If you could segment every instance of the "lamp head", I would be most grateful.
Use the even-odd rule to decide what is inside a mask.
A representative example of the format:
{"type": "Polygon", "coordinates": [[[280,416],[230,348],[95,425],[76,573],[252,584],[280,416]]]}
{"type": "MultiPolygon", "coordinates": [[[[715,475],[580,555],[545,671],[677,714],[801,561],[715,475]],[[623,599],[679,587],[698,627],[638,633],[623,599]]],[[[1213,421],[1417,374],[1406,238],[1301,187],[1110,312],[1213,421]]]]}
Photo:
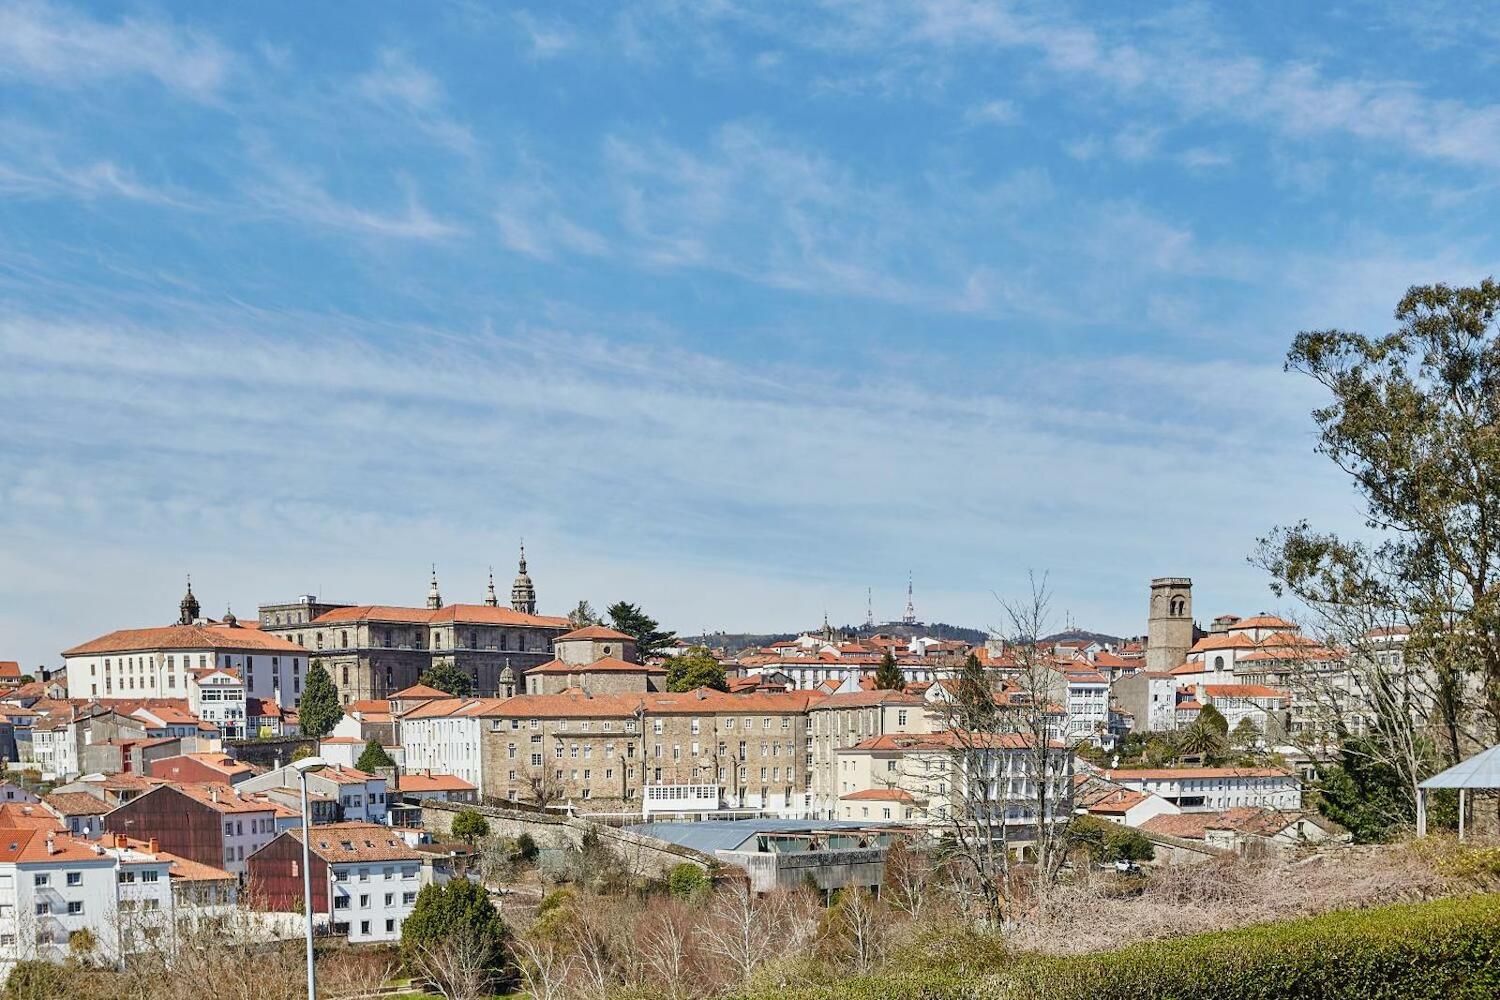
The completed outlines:
{"type": "Polygon", "coordinates": [[[320,771],[328,767],[328,762],[323,758],[316,756],[309,756],[292,762],[291,766],[304,775],[320,771]]]}

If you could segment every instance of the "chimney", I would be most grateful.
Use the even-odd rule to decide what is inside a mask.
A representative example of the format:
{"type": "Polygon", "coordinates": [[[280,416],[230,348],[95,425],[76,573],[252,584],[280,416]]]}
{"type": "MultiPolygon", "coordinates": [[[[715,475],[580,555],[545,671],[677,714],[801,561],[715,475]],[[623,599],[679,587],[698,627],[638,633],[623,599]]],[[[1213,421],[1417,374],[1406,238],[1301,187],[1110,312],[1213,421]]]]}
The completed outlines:
{"type": "Polygon", "coordinates": [[[151,837],[148,841],[148,853],[154,855],[158,853],[160,848],[159,839],[155,837],[151,837]]]}
{"type": "Polygon", "coordinates": [[[114,838],[114,846],[118,849],[124,849],[127,844],[127,838],[125,834],[117,833],[114,838]]]}
{"type": "Polygon", "coordinates": [[[54,833],[48,832],[46,835],[45,842],[46,852],[48,855],[52,855],[56,853],[54,833]]]}
{"type": "Polygon", "coordinates": [[[211,788],[211,802],[217,804],[219,801],[219,794],[217,788],[211,788]]]}

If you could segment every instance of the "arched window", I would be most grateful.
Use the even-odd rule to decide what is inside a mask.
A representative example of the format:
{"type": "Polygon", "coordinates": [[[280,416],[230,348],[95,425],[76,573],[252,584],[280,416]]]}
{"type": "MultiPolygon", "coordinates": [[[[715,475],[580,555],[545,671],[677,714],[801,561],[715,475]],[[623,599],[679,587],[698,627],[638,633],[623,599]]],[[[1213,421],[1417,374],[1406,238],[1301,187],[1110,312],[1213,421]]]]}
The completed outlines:
{"type": "Polygon", "coordinates": [[[1183,615],[1185,610],[1185,599],[1180,596],[1176,596],[1171,599],[1170,606],[1170,614],[1175,617],[1183,615]]]}
{"type": "Polygon", "coordinates": [[[1215,657],[1214,665],[1216,671],[1222,671],[1224,668],[1224,658],[1221,654],[1215,657]]]}

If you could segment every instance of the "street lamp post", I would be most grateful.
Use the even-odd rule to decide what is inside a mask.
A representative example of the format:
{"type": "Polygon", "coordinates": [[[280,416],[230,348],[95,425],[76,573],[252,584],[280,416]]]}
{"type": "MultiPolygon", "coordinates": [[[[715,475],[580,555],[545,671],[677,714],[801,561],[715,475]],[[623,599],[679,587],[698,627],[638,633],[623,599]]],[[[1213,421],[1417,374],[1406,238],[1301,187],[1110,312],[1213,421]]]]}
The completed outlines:
{"type": "Polygon", "coordinates": [[[313,756],[292,762],[292,766],[298,771],[300,780],[302,823],[302,844],[303,866],[307,987],[307,1000],[316,1000],[316,986],[314,956],[314,922],[310,867],[310,829],[311,823],[308,792],[308,775],[322,770],[327,767],[327,762],[320,757],[313,756]]]}

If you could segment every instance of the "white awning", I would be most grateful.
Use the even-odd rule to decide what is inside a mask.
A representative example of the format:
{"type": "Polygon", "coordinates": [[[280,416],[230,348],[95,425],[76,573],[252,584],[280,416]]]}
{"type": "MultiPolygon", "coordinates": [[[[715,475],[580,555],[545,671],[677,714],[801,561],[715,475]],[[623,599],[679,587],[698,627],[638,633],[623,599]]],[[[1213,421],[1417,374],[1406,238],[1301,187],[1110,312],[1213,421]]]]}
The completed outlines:
{"type": "Polygon", "coordinates": [[[1419,788],[1428,789],[1444,788],[1455,789],[1500,789],[1500,745],[1485,750],[1419,783],[1419,788]]]}

